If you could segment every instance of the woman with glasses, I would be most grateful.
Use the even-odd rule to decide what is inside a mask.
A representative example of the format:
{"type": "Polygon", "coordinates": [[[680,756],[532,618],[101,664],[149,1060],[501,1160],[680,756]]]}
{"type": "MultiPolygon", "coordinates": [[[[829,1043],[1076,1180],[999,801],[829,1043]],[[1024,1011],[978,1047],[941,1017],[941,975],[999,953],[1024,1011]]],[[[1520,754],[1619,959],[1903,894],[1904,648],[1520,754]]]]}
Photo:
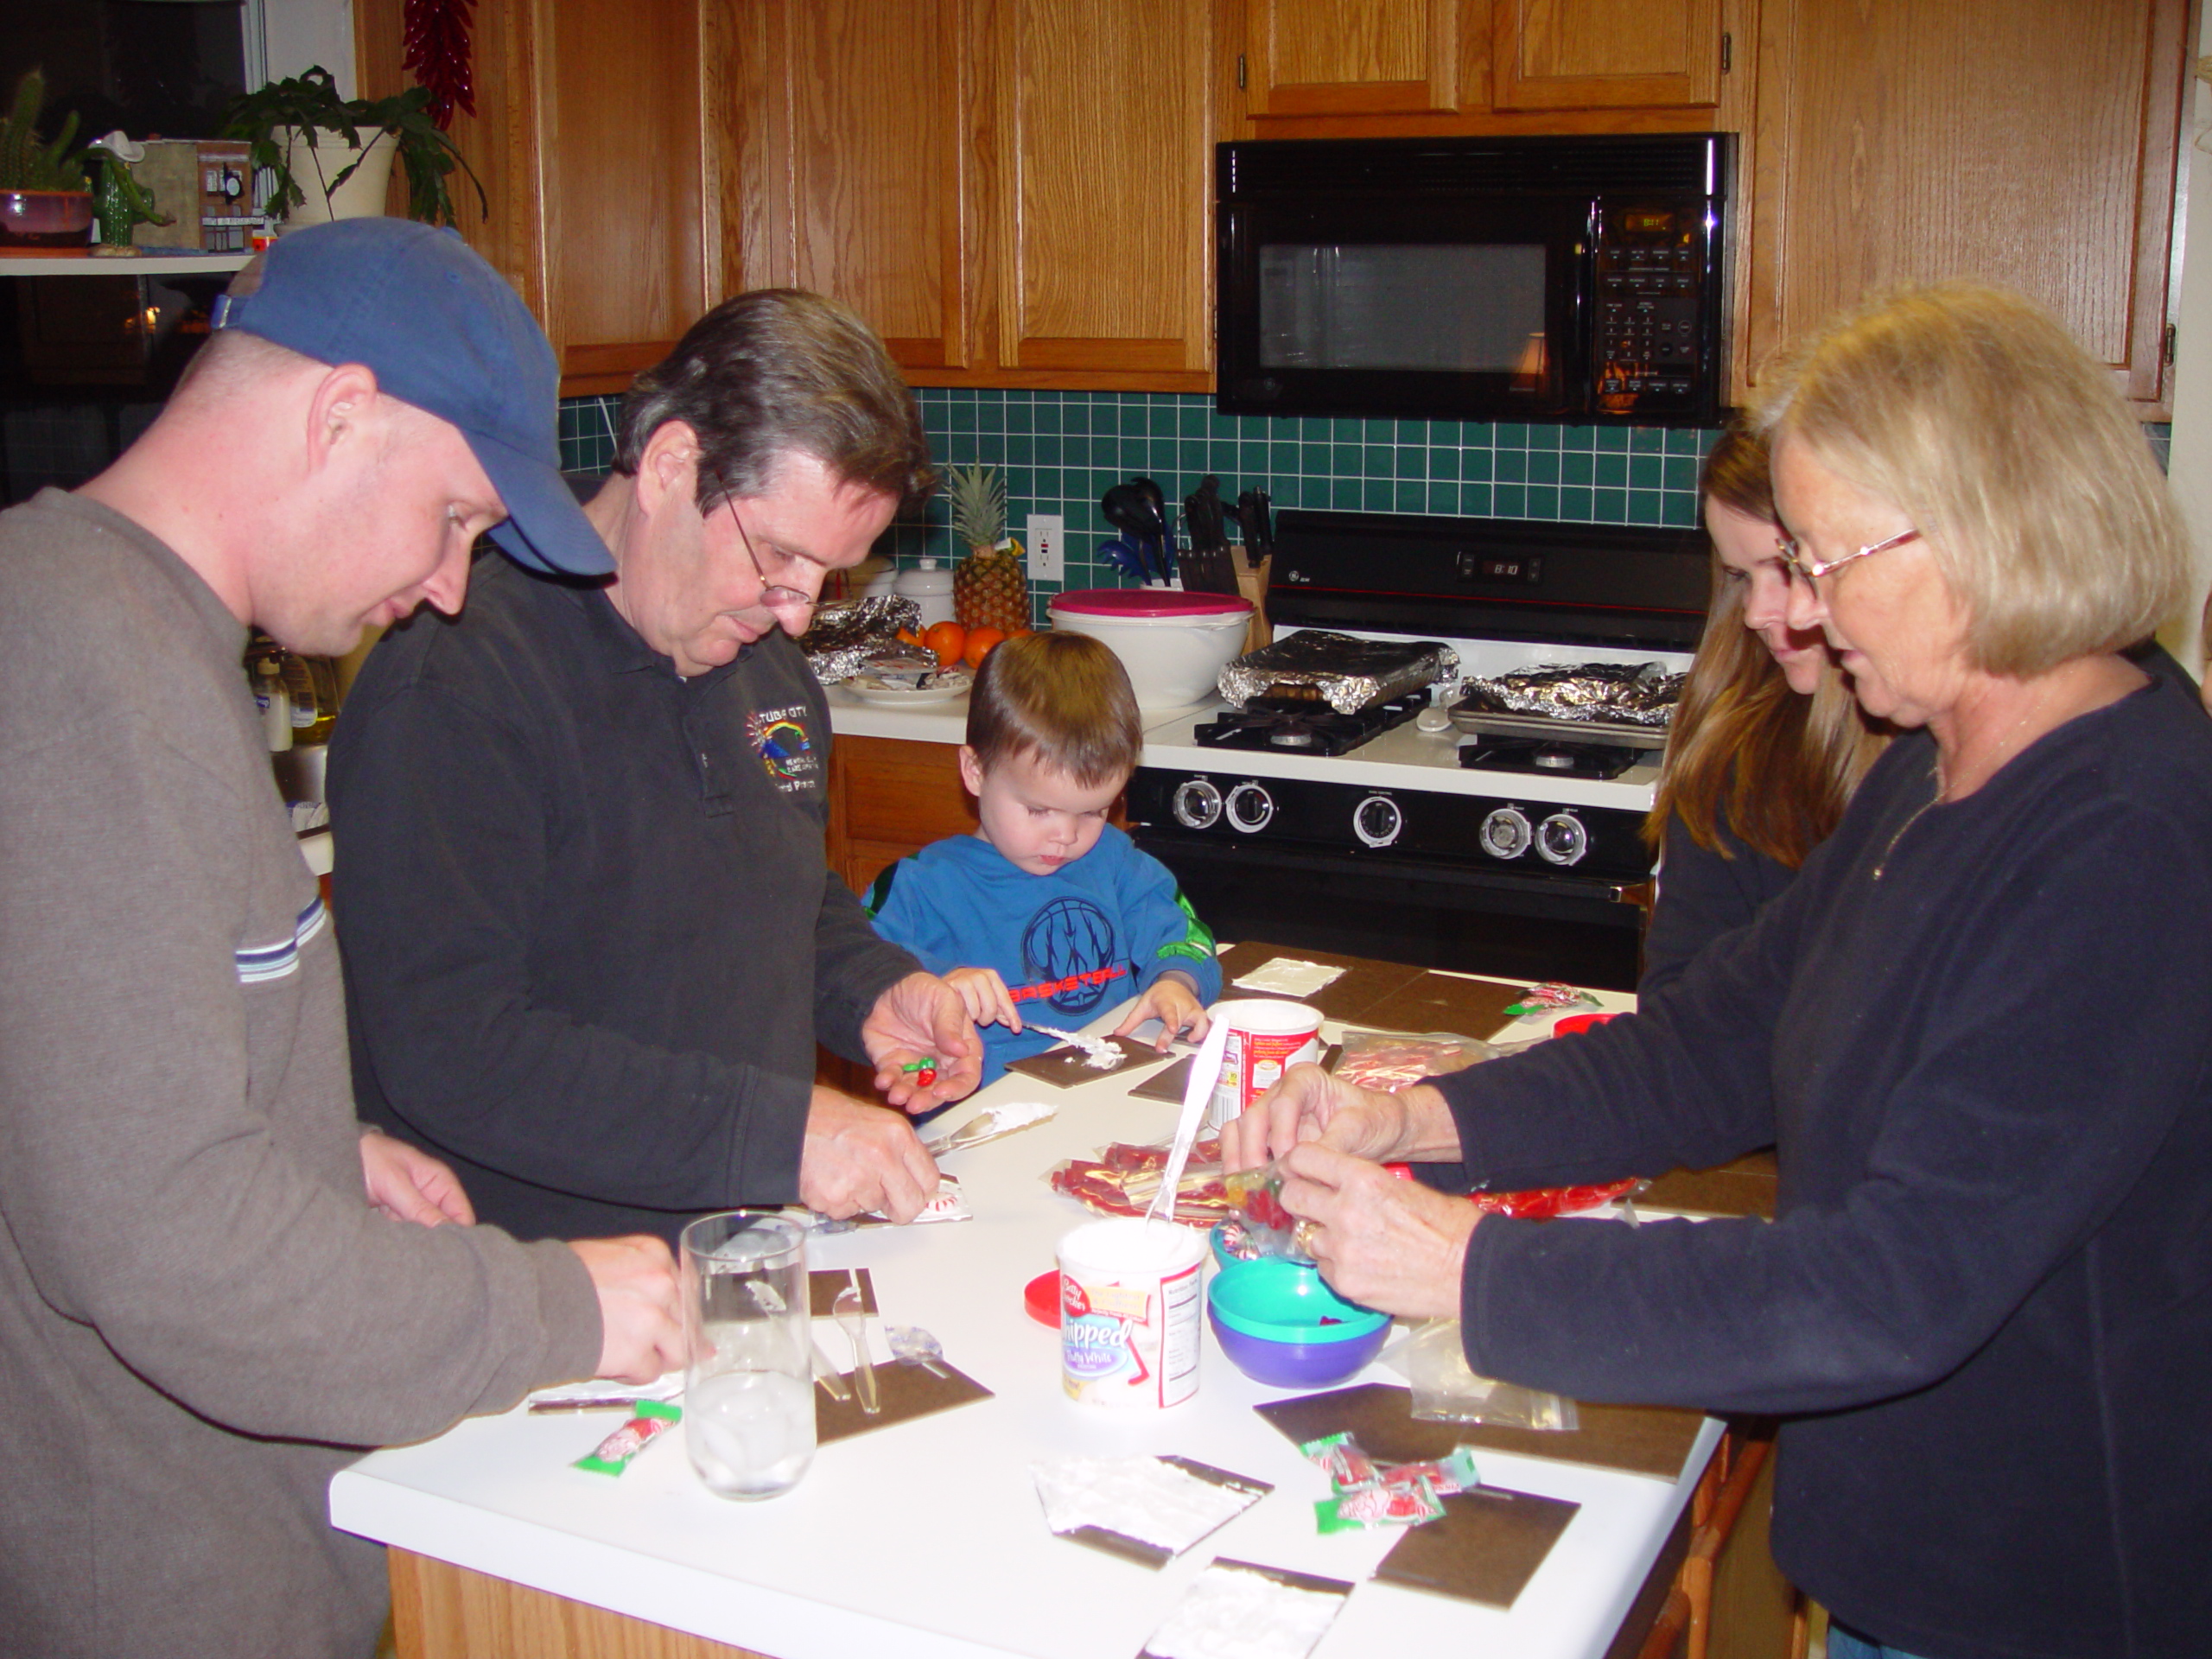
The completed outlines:
{"type": "Polygon", "coordinates": [[[1837,1619],[1830,1654],[1957,1659],[2175,1659],[2204,1651],[2212,1599],[2212,727],[2192,701],[2120,655],[2183,602],[2190,560],[2178,512],[2107,372],[2031,303],[1987,287],[1949,286],[1904,293],[1840,321],[1812,343],[1764,412],[1796,628],[1821,630],[1867,714],[1900,729],[1828,839],[1752,925],[1719,940],[1635,1016],[1391,1096],[1363,1092],[1302,1067],[1231,1128],[1232,1162],[1285,1154],[1284,1203],[1307,1220],[1313,1254],[1341,1293],[1402,1314],[1458,1316],[1474,1371],[1581,1397],[1781,1415],[1772,1542],[1778,1564],[1837,1619]],[[1771,1141],[1781,1166],[1777,1219],[1541,1223],[1482,1217],[1433,1186],[1534,1186],[1710,1165],[1771,1141]],[[1427,1184],[1390,1180],[1382,1160],[1416,1160],[1427,1184]]]}
{"type": "Polygon", "coordinates": [[[1678,979],[1689,961],[1712,939],[1748,922],[1790,882],[1809,851],[1832,831],[1866,771],[1887,741],[1887,728],[1870,728],[1819,632],[1789,626],[1789,575],[1777,552],[1780,539],[1764,439],[1744,428],[1725,431],[1705,458],[1698,485],[1713,554],[1714,594],[1704,633],[1671,724],[1665,764],[1644,835],[1662,853],[1658,897],[1646,935],[1640,994],[1648,996],[1678,979]]]}

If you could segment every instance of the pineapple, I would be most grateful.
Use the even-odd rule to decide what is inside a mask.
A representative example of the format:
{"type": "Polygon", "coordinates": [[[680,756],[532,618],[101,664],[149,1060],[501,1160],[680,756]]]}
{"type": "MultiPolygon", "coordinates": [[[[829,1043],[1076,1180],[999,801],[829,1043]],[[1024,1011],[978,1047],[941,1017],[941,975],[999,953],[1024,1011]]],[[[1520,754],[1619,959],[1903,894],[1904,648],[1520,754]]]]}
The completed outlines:
{"type": "Polygon", "coordinates": [[[954,536],[970,549],[969,556],[955,566],[953,578],[956,616],[963,628],[992,627],[1009,634],[1030,627],[1030,610],[1021,548],[1006,537],[1006,495],[1003,476],[998,468],[977,466],[948,471],[954,536]]]}

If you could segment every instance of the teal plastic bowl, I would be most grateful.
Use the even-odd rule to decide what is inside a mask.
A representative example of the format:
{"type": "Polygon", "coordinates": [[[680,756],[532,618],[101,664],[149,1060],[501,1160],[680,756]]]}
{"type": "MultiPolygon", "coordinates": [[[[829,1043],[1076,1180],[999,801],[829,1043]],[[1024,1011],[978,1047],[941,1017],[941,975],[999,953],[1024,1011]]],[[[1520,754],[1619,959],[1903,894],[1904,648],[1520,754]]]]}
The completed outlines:
{"type": "Polygon", "coordinates": [[[1390,1315],[1344,1300],[1330,1289],[1314,1267],[1279,1259],[1229,1262],[1216,1275],[1208,1292],[1208,1316],[1224,1354],[1246,1375],[1273,1386],[1301,1388],[1326,1387],[1358,1373],[1378,1354],[1389,1332],[1390,1315]]]}

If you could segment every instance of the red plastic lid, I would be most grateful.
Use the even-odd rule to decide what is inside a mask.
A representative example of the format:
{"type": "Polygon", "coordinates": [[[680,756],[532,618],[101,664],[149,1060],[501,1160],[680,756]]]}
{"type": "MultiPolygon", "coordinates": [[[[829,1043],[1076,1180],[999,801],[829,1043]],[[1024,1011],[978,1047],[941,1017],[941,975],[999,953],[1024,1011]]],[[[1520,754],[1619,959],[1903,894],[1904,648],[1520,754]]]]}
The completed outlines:
{"type": "Polygon", "coordinates": [[[1239,596],[1158,588],[1094,588],[1061,593],[1051,601],[1049,609],[1082,615],[1157,618],[1211,616],[1249,613],[1252,601],[1239,596]]]}
{"type": "Polygon", "coordinates": [[[1060,1273],[1057,1268],[1032,1279],[1025,1287],[1025,1307],[1029,1316],[1039,1322],[1057,1329],[1060,1324],[1060,1273]]]}

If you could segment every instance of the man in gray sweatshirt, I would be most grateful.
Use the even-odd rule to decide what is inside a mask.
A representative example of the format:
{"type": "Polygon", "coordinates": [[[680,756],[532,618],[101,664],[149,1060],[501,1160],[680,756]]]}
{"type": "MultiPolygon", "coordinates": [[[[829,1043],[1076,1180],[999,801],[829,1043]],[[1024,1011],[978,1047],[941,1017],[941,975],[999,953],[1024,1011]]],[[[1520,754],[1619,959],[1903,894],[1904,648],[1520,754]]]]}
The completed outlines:
{"type": "Polygon", "coordinates": [[[296,232],[234,283],[228,317],[151,429],[104,474],[0,513],[0,1435],[10,1450],[0,1523],[0,1649],[48,1656],[367,1656],[384,1613],[382,1551],[327,1526],[326,1483],[358,1448],[432,1435],[464,1414],[509,1408],[530,1388],[596,1373],[645,1380],[680,1360],[672,1263],[658,1238],[524,1245],[473,1221],[467,1198],[442,1165],[355,1122],[334,938],[276,796],[239,659],[250,623],[299,651],[342,652],[367,623],[461,604],[471,542],[487,528],[513,556],[550,570],[604,572],[607,557],[558,478],[553,354],[510,289],[451,235],[376,219],[296,232]]]}

